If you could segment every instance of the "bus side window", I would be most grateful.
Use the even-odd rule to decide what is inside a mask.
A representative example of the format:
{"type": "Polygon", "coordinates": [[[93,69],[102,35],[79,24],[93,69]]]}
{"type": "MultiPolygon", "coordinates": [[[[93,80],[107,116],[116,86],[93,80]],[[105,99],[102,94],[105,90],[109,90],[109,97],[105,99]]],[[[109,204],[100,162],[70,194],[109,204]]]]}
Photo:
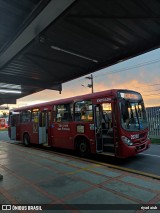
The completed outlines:
{"type": "Polygon", "coordinates": [[[22,111],[21,117],[21,121],[22,123],[26,123],[31,121],[31,110],[26,110],[22,111]]]}
{"type": "Polygon", "coordinates": [[[85,100],[87,101],[80,101],[75,103],[75,108],[74,115],[75,121],[92,121],[93,119],[93,111],[92,102],[89,100],[85,100]]]}
{"type": "Polygon", "coordinates": [[[16,119],[15,115],[12,115],[11,118],[11,125],[12,127],[16,126],[16,119]]]}
{"type": "Polygon", "coordinates": [[[112,128],[113,124],[112,123],[112,108],[111,103],[104,103],[103,105],[102,103],[102,108],[103,106],[102,111],[103,109],[102,114],[102,126],[104,126],[104,128],[108,129],[112,128]]]}
{"type": "Polygon", "coordinates": [[[52,111],[52,122],[56,122],[56,106],[54,104],[52,111]]]}
{"type": "Polygon", "coordinates": [[[37,123],[38,123],[38,117],[39,109],[33,109],[32,112],[32,117],[31,115],[32,119],[31,117],[32,122],[37,123]]]}
{"type": "Polygon", "coordinates": [[[52,114],[50,110],[48,113],[48,125],[50,126],[52,122],[52,114]]]}
{"type": "Polygon", "coordinates": [[[66,104],[57,105],[56,114],[56,121],[59,122],[67,122],[72,121],[72,115],[71,111],[73,111],[73,105],[70,103],[66,104]]]}

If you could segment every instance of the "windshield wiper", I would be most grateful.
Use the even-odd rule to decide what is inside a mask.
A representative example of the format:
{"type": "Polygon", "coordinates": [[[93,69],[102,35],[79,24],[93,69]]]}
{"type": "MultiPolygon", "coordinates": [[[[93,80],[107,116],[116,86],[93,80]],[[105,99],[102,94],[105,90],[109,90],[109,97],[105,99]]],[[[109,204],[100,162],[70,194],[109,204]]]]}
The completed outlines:
{"type": "Polygon", "coordinates": [[[140,122],[137,109],[136,107],[136,103],[135,105],[135,109],[136,115],[138,121],[139,129],[140,131],[140,122]]]}

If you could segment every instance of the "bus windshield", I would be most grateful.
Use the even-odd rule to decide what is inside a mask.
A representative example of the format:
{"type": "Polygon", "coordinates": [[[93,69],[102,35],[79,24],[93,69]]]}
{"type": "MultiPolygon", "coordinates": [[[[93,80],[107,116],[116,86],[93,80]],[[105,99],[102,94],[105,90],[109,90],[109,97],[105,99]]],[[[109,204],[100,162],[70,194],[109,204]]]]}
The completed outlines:
{"type": "Polygon", "coordinates": [[[139,94],[138,93],[139,97],[140,98],[136,99],[136,95],[131,98],[122,98],[120,102],[119,101],[121,116],[121,123],[123,128],[128,131],[133,131],[142,130],[148,127],[146,113],[143,101],[139,94]]]}

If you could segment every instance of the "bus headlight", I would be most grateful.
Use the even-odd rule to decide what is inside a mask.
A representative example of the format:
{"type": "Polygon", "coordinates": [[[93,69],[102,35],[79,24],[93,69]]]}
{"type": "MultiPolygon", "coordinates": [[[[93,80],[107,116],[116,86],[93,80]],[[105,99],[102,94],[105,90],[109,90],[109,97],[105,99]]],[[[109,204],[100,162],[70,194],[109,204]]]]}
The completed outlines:
{"type": "Polygon", "coordinates": [[[122,141],[129,146],[132,146],[133,144],[131,140],[124,136],[121,136],[122,141]]]}

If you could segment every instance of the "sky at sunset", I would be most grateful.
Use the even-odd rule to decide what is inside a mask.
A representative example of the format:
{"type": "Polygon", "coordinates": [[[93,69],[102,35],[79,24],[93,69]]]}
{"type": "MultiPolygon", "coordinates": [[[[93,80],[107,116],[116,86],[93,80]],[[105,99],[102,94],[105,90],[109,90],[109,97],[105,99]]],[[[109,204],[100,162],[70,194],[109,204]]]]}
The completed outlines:
{"type": "MultiPolygon", "coordinates": [[[[143,97],[146,107],[155,106],[160,106],[160,48],[155,50],[139,56],[117,64],[104,69],[93,73],[94,85],[94,92],[96,92],[111,89],[128,89],[137,91],[141,93],[143,97]]],[[[45,90],[38,93],[33,94],[17,100],[17,105],[10,105],[9,104],[10,108],[15,107],[30,105],[43,102],[65,98],[83,94],[90,93],[91,89],[86,86],[91,82],[83,76],[83,77],[73,80],[62,85],[62,92],[60,95],[58,91],[49,90],[45,90]]]]}

